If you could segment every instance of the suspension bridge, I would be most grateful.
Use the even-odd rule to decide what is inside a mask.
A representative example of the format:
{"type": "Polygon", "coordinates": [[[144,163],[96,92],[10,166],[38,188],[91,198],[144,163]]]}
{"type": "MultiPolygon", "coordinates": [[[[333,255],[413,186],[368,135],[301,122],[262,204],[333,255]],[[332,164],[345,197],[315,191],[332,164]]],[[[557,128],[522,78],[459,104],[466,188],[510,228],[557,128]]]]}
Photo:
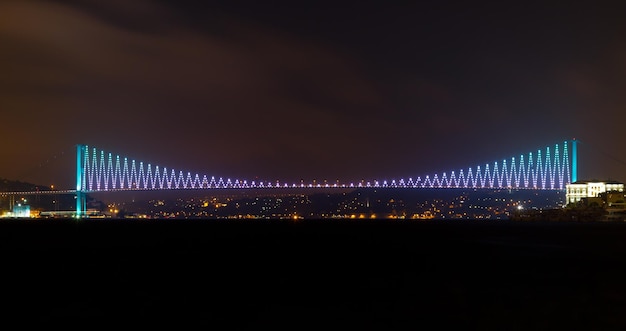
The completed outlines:
{"type": "Polygon", "coordinates": [[[481,189],[513,189],[564,190],[567,184],[577,181],[577,140],[571,140],[517,156],[458,170],[416,177],[350,182],[319,183],[309,182],[292,183],[276,181],[261,181],[223,177],[180,171],[127,158],[86,145],[76,145],[76,188],[61,190],[43,190],[23,192],[0,192],[0,196],[46,194],[74,194],[76,198],[76,206],[75,217],[85,215],[86,209],[85,194],[101,192],[155,190],[195,190],[228,189],[240,190],[253,189],[290,189],[341,188],[345,189],[370,188],[443,189],[458,188],[481,189]]]}

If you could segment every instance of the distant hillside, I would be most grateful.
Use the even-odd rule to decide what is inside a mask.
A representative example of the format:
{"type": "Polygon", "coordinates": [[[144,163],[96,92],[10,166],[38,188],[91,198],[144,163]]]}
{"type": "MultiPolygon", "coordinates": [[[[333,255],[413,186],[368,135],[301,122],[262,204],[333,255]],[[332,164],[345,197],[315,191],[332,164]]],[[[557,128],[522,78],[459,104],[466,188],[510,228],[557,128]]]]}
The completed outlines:
{"type": "MultiPolygon", "coordinates": [[[[40,194],[36,195],[17,195],[13,196],[14,202],[17,203],[25,199],[28,205],[35,210],[71,210],[76,207],[75,196],[71,194],[40,194]]],[[[49,186],[30,183],[0,178],[0,192],[21,192],[44,191],[52,190],[49,186]]],[[[11,198],[5,196],[0,198],[0,211],[6,211],[10,209],[11,198]]],[[[88,203],[88,207],[103,208],[103,202],[92,199],[88,194],[86,197],[88,203]]]]}
{"type": "Polygon", "coordinates": [[[29,191],[46,190],[50,190],[50,187],[42,185],[38,185],[30,183],[0,178],[0,190],[5,192],[10,191],[29,191]]]}

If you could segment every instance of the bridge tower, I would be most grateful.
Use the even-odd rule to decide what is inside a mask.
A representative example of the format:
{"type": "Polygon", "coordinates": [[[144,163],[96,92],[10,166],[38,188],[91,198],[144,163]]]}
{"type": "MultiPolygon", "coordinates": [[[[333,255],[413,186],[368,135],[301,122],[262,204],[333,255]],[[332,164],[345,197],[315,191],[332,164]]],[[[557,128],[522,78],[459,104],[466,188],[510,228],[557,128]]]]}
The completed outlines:
{"type": "Polygon", "coordinates": [[[84,152],[86,147],[83,145],[77,145],[76,163],[76,218],[81,218],[85,214],[86,206],[84,193],[82,191],[83,187],[84,173],[84,168],[83,164],[84,160],[84,152]]]}
{"type": "Polygon", "coordinates": [[[577,180],[577,140],[574,138],[572,141],[572,175],[571,180],[574,184],[577,180]]]}

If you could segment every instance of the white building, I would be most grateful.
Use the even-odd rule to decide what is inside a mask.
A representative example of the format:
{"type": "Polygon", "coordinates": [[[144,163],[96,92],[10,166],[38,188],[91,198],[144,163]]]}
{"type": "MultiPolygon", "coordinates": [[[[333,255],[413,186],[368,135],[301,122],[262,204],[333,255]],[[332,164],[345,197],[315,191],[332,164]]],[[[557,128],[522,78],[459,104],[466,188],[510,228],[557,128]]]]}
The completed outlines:
{"type": "Polygon", "coordinates": [[[577,181],[577,182],[566,185],[566,198],[567,204],[579,202],[583,198],[598,197],[600,193],[609,192],[609,191],[624,192],[624,183],[617,182],[613,181],[577,181]]]}

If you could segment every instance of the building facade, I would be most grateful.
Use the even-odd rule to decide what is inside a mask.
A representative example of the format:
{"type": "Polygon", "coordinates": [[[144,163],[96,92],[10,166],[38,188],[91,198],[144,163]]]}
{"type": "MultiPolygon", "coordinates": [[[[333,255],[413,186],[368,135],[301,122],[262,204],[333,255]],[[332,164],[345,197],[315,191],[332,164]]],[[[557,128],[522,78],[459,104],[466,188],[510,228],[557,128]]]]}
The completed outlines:
{"type": "Polygon", "coordinates": [[[566,186],[566,200],[567,204],[576,203],[580,201],[584,198],[596,198],[601,194],[607,192],[624,192],[624,183],[612,181],[578,181],[567,185],[566,186]]]}

